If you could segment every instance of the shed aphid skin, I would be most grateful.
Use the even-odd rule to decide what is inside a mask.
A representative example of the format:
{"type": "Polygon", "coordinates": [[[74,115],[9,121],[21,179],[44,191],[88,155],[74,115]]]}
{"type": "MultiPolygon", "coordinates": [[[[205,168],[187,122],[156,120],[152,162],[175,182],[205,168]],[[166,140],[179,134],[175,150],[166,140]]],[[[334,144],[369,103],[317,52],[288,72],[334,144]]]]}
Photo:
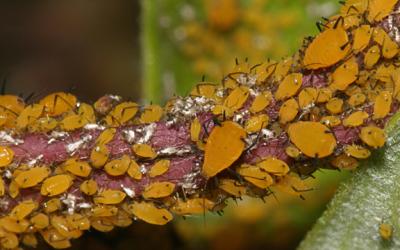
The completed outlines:
{"type": "MultiPolygon", "coordinates": [[[[15,248],[21,245],[36,246],[39,237],[56,249],[72,246],[70,240],[80,237],[84,231],[91,229],[107,232],[117,226],[128,226],[135,218],[157,225],[163,225],[172,220],[174,216],[202,214],[206,211],[221,212],[227,199],[247,195],[263,199],[276,190],[304,198],[304,191],[311,190],[303,181],[320,167],[351,170],[358,166],[358,161],[367,159],[373,150],[385,146],[384,127],[389,118],[398,110],[400,97],[399,39],[400,11],[396,1],[351,0],[343,4],[340,14],[322,23],[323,31],[313,39],[306,41],[302,49],[295,55],[279,62],[267,61],[252,67],[245,61],[238,61],[231,72],[219,84],[200,82],[186,97],[177,97],[169,101],[165,107],[154,105],[142,106],[111,95],[102,97],[92,105],[79,102],[73,94],[60,92],[48,95],[36,103],[26,103],[20,98],[10,95],[0,95],[0,248],[15,248]]],[[[384,239],[389,234],[380,232],[384,239]]]]}

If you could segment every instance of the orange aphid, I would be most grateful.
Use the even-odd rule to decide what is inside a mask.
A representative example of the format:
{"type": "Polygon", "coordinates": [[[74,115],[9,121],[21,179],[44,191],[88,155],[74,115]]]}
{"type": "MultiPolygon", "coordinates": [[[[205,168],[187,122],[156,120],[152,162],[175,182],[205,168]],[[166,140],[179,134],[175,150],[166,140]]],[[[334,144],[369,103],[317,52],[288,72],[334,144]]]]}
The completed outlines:
{"type": "Polygon", "coordinates": [[[256,164],[256,166],[257,166],[269,173],[276,176],[282,176],[286,175],[289,171],[289,166],[283,161],[273,157],[270,157],[256,164]]]}
{"type": "Polygon", "coordinates": [[[242,185],[237,181],[230,179],[220,179],[219,181],[219,185],[218,187],[223,190],[229,194],[234,196],[235,197],[241,197],[246,194],[246,187],[242,185]]]}
{"type": "Polygon", "coordinates": [[[279,119],[280,123],[285,124],[293,120],[294,120],[297,115],[299,110],[299,106],[297,102],[294,98],[291,98],[283,103],[279,111],[279,119]]]}
{"type": "Polygon", "coordinates": [[[164,208],[160,208],[156,207],[154,203],[150,202],[134,202],[128,206],[128,210],[136,217],[142,220],[151,224],[160,225],[164,225],[170,221],[171,221],[173,217],[171,213],[166,209],[164,208]]]}
{"type": "Polygon", "coordinates": [[[321,118],[320,122],[324,124],[329,127],[334,127],[340,125],[342,122],[339,117],[335,116],[325,116],[321,118]]]}
{"type": "Polygon", "coordinates": [[[148,173],[150,177],[155,177],[163,174],[167,172],[169,168],[170,164],[170,161],[165,159],[164,159],[156,162],[151,168],[148,173]]]}
{"type": "Polygon", "coordinates": [[[380,21],[390,14],[394,7],[397,2],[397,0],[369,0],[368,3],[368,13],[367,18],[370,23],[380,21]]]}
{"type": "Polygon", "coordinates": [[[77,98],[73,95],[68,93],[61,92],[57,92],[49,95],[40,100],[39,104],[43,105],[44,107],[44,113],[50,116],[57,116],[72,110],[76,107],[77,102],[77,98]]]}
{"type": "Polygon", "coordinates": [[[133,119],[133,118],[136,114],[139,108],[139,107],[136,103],[132,102],[124,102],[115,106],[113,110],[109,112],[109,113],[105,118],[105,122],[110,126],[119,126],[126,123],[131,120],[133,119]]]}
{"type": "Polygon", "coordinates": [[[154,198],[160,198],[168,196],[175,190],[175,184],[170,182],[154,182],[147,186],[146,187],[142,194],[142,195],[145,199],[154,198]]]}
{"type": "Polygon", "coordinates": [[[205,198],[194,198],[183,201],[179,199],[171,208],[171,211],[176,214],[183,215],[189,215],[202,214],[206,211],[212,210],[215,205],[216,205],[215,202],[205,198]]]}
{"type": "Polygon", "coordinates": [[[196,118],[195,117],[191,123],[190,130],[191,139],[194,143],[195,142],[199,141],[199,138],[201,130],[201,125],[197,117],[196,118]]]}
{"type": "Polygon", "coordinates": [[[267,173],[264,169],[260,167],[247,164],[243,164],[238,168],[236,170],[237,173],[244,177],[244,179],[258,187],[264,189],[270,187],[274,182],[270,174],[267,173]]]}
{"type": "Polygon", "coordinates": [[[370,48],[369,49],[365,55],[364,60],[364,64],[367,69],[371,69],[377,63],[380,58],[381,54],[381,51],[378,45],[375,45],[370,48]]]}
{"type": "Polygon", "coordinates": [[[279,83],[278,89],[275,93],[275,98],[278,100],[282,100],[294,96],[298,91],[302,85],[302,74],[298,73],[294,73],[287,75],[280,84],[279,83]]]}
{"type": "Polygon", "coordinates": [[[0,167],[5,167],[9,165],[13,160],[14,156],[14,152],[11,148],[4,146],[0,146],[0,167]]]}
{"type": "Polygon", "coordinates": [[[90,180],[85,180],[80,186],[80,191],[87,195],[93,195],[97,192],[98,188],[96,181],[89,179],[90,180]]]}
{"type": "Polygon", "coordinates": [[[302,90],[298,95],[299,105],[301,109],[303,109],[310,106],[311,105],[315,102],[318,96],[318,90],[314,88],[310,87],[308,87],[303,89],[302,90]]]}
{"type": "Polygon", "coordinates": [[[344,90],[352,83],[357,79],[358,75],[358,64],[355,57],[352,57],[337,68],[336,69],[333,73],[331,77],[331,83],[330,87],[331,87],[337,90],[344,90]]]}
{"type": "Polygon", "coordinates": [[[365,159],[369,157],[370,155],[371,154],[369,150],[359,145],[354,144],[352,145],[347,145],[344,149],[346,154],[353,157],[361,159],[365,159]]]}
{"type": "Polygon", "coordinates": [[[363,111],[357,111],[351,114],[343,120],[343,125],[349,127],[355,127],[359,126],[363,124],[365,119],[366,119],[370,116],[369,115],[367,112],[363,111]]]}
{"type": "Polygon", "coordinates": [[[64,163],[64,166],[65,170],[77,176],[84,177],[88,177],[91,172],[91,167],[88,162],[82,161],[78,161],[77,159],[73,158],[71,158],[64,163]]]}
{"type": "Polygon", "coordinates": [[[65,192],[72,184],[72,177],[68,175],[64,174],[59,174],[61,175],[56,175],[48,178],[44,181],[41,187],[41,194],[47,196],[53,196],[58,195],[65,192]]]}
{"type": "Polygon", "coordinates": [[[375,148],[383,147],[385,143],[386,138],[384,130],[380,128],[373,126],[368,126],[361,129],[360,137],[363,142],[372,147],[375,148]]]}
{"type": "Polygon", "coordinates": [[[129,156],[128,155],[124,155],[119,159],[115,159],[108,162],[104,167],[104,169],[106,173],[112,176],[119,176],[125,174],[129,167],[131,160],[129,156]]]}
{"type": "Polygon", "coordinates": [[[27,188],[35,186],[41,182],[46,178],[48,177],[50,173],[50,169],[48,167],[42,166],[44,167],[36,167],[28,169],[29,170],[22,171],[15,177],[15,181],[21,189],[22,188],[27,188]]]}
{"type": "Polygon", "coordinates": [[[210,98],[214,98],[217,87],[218,86],[212,83],[198,83],[192,90],[190,94],[190,95],[195,96],[205,97],[210,98]]]}
{"type": "Polygon", "coordinates": [[[94,202],[97,204],[118,204],[122,202],[125,199],[126,195],[124,192],[118,190],[114,190],[108,189],[100,192],[98,194],[95,198],[94,196],[94,202]]]}
{"type": "Polygon", "coordinates": [[[289,125],[288,132],[290,139],[301,152],[310,157],[321,158],[328,156],[332,154],[336,146],[336,140],[329,128],[322,124],[317,122],[309,122],[301,121],[289,125]],[[313,139],[311,144],[310,138],[314,138],[313,139]]]}
{"type": "Polygon", "coordinates": [[[150,123],[159,121],[163,114],[163,109],[158,105],[156,105],[152,104],[154,105],[149,105],[145,107],[143,112],[140,117],[140,122],[143,123],[150,123]]]}
{"type": "Polygon", "coordinates": [[[127,171],[127,174],[132,178],[136,180],[140,180],[142,177],[142,173],[140,167],[137,163],[137,162],[133,160],[132,159],[129,167],[127,171]]]}
{"type": "Polygon", "coordinates": [[[372,29],[371,29],[370,25],[363,25],[355,29],[353,36],[354,36],[353,41],[353,48],[352,46],[353,51],[358,52],[362,51],[363,50],[369,45],[372,33],[372,29]]]}
{"type": "Polygon", "coordinates": [[[359,164],[357,160],[352,157],[345,154],[342,154],[336,157],[332,160],[331,161],[332,166],[336,167],[340,169],[351,170],[353,170],[357,168],[359,164]]]}
{"type": "Polygon", "coordinates": [[[136,144],[132,146],[132,149],[135,154],[141,157],[147,158],[151,158],[151,159],[156,157],[157,155],[156,151],[149,145],[147,144],[136,144]]]}
{"type": "Polygon", "coordinates": [[[249,110],[250,112],[255,113],[259,112],[265,109],[269,104],[272,98],[272,94],[270,91],[266,91],[256,96],[249,110]]]}
{"type": "Polygon", "coordinates": [[[386,117],[389,113],[391,108],[392,102],[392,94],[388,91],[381,91],[377,97],[376,97],[374,105],[373,118],[374,119],[381,119],[386,117]]]}
{"type": "Polygon", "coordinates": [[[347,33],[344,29],[339,27],[335,29],[328,29],[324,31],[318,35],[316,37],[306,49],[303,61],[303,65],[308,69],[316,69],[328,67],[338,62],[344,58],[349,52],[348,39],[347,33]]]}
{"type": "Polygon", "coordinates": [[[258,132],[262,129],[266,127],[268,124],[269,119],[268,115],[264,114],[259,114],[261,115],[257,115],[253,116],[247,120],[246,119],[245,125],[245,129],[247,133],[254,133],[258,132]]]}
{"type": "Polygon", "coordinates": [[[202,167],[202,171],[203,175],[209,178],[214,176],[221,171],[229,167],[234,162],[239,158],[243,151],[245,146],[243,139],[246,135],[245,130],[241,126],[234,122],[230,121],[225,121],[219,126],[214,127],[210,134],[205,147],[204,162],[202,167]]]}

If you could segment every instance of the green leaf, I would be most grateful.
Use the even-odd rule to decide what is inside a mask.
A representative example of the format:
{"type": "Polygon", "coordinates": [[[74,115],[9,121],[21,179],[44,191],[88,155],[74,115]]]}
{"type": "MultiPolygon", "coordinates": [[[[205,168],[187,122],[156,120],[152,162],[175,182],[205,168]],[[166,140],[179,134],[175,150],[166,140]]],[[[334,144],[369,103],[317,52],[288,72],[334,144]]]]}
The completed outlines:
{"type": "Polygon", "coordinates": [[[342,183],[337,193],[326,210],[300,245],[299,250],[326,249],[396,249],[400,249],[400,149],[400,134],[399,113],[391,121],[387,127],[388,138],[387,145],[382,149],[375,152],[369,160],[363,163],[350,179],[342,183]],[[393,228],[393,235],[391,240],[385,240],[380,236],[379,229],[380,223],[385,223],[390,224],[393,228]]]}

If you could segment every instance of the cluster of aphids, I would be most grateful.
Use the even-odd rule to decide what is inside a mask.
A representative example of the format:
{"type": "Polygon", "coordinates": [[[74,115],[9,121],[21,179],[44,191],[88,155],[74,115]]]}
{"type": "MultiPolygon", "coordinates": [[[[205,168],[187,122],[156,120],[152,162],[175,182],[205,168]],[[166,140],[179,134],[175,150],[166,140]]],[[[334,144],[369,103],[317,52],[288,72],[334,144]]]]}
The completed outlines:
{"type": "Polygon", "coordinates": [[[173,99],[163,108],[153,105],[143,107],[115,96],[106,96],[91,105],[77,101],[76,97],[67,93],[56,93],[45,97],[35,104],[25,104],[19,97],[7,95],[0,96],[0,214],[0,246],[11,250],[21,245],[36,246],[38,233],[49,244],[56,248],[70,247],[70,240],[80,237],[84,231],[92,228],[106,232],[117,226],[128,226],[135,218],[154,224],[162,225],[172,220],[173,215],[189,215],[221,210],[227,198],[238,198],[249,195],[262,198],[273,192],[275,188],[300,196],[305,187],[302,178],[308,177],[319,167],[352,169],[371,154],[369,150],[385,146],[384,124],[397,109],[400,87],[400,70],[398,66],[399,38],[396,0],[353,0],[343,4],[340,14],[329,19],[323,25],[323,31],[313,39],[296,55],[279,62],[270,61],[251,67],[246,62],[237,64],[234,70],[224,78],[221,85],[199,83],[187,97],[173,99]]]}

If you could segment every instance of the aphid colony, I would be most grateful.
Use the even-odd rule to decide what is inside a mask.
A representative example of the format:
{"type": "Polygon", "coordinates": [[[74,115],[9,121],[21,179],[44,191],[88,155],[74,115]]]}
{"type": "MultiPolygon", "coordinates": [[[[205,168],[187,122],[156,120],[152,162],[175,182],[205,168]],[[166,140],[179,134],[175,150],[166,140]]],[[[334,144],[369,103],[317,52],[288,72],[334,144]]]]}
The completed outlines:
{"type": "Polygon", "coordinates": [[[20,97],[8,95],[0,96],[0,168],[2,175],[0,179],[0,243],[2,248],[16,248],[21,244],[35,247],[38,243],[38,234],[54,248],[70,247],[70,240],[80,237],[84,231],[93,228],[106,233],[116,226],[126,227],[136,218],[152,224],[162,225],[172,220],[174,215],[202,214],[206,211],[222,212],[227,198],[239,198],[245,195],[263,198],[278,189],[299,196],[308,189],[303,181],[319,167],[342,169],[354,169],[360,160],[369,157],[371,150],[385,146],[384,125],[399,107],[400,71],[398,65],[399,41],[394,19],[396,1],[352,0],[343,5],[340,14],[329,19],[324,23],[322,32],[309,42],[294,56],[278,62],[269,61],[250,67],[247,62],[237,63],[233,71],[224,78],[221,85],[204,82],[198,84],[186,98],[178,97],[169,101],[164,109],[156,105],[141,106],[112,95],[102,97],[92,105],[79,102],[74,95],[61,92],[48,95],[36,103],[26,104],[20,97]]]}

